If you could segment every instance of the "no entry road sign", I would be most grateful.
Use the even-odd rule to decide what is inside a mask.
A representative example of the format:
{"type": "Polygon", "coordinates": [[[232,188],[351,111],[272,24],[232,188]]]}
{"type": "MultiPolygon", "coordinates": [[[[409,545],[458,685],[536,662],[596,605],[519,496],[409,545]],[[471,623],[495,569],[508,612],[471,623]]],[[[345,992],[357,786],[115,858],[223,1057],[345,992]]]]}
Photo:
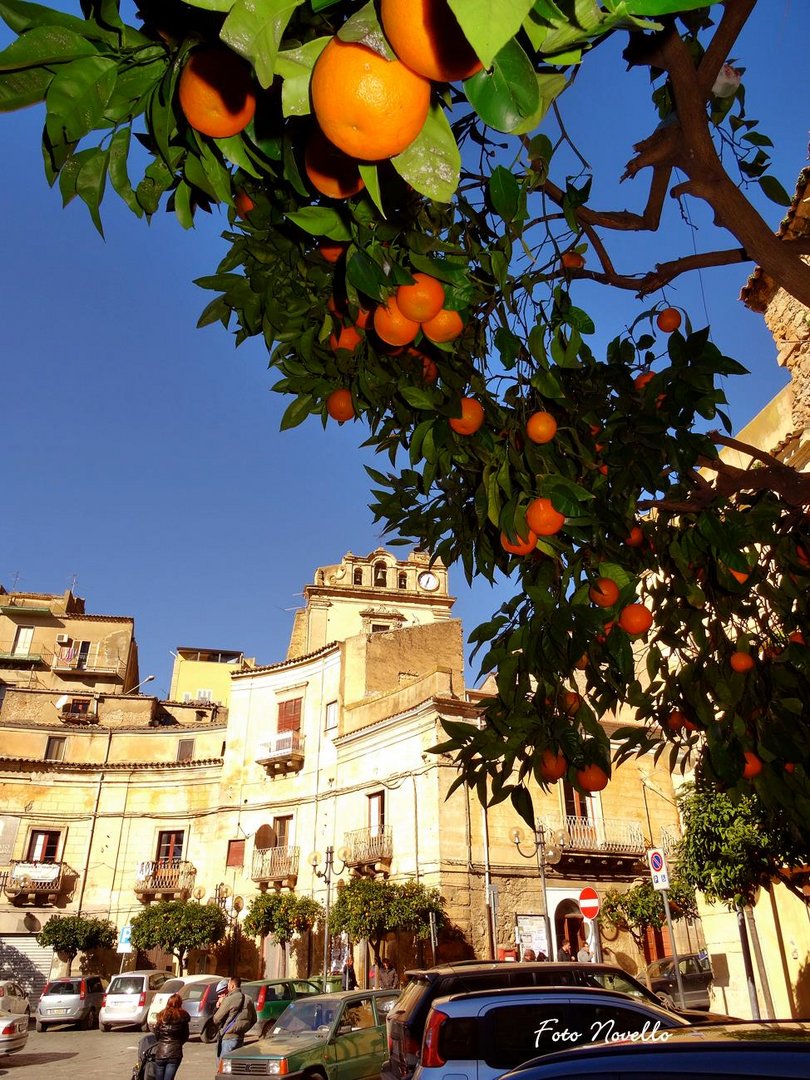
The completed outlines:
{"type": "Polygon", "coordinates": [[[600,908],[600,901],[599,896],[595,889],[586,886],[580,893],[578,899],[578,904],[581,912],[584,917],[590,919],[594,919],[598,916],[600,908]]]}

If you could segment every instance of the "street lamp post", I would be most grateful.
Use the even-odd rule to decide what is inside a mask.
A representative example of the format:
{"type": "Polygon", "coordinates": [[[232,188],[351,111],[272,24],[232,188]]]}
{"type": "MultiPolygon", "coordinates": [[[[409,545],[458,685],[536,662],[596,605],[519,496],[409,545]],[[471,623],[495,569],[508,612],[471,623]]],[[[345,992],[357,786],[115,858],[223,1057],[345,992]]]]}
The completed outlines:
{"type": "Polygon", "coordinates": [[[238,974],[240,931],[239,917],[244,907],[244,900],[242,896],[238,895],[231,898],[232,889],[226,883],[220,883],[215,887],[213,902],[224,912],[229,924],[231,940],[231,974],[238,974]]]}
{"type": "Polygon", "coordinates": [[[346,858],[348,854],[345,848],[341,848],[337,854],[342,863],[339,870],[335,868],[335,854],[334,849],[331,845],[326,848],[323,870],[317,868],[321,860],[320,852],[314,852],[308,859],[315,876],[324,880],[326,893],[324,927],[323,952],[323,990],[325,994],[328,990],[329,962],[330,958],[329,939],[329,921],[331,902],[331,882],[333,874],[337,876],[341,875],[346,868],[346,858]]]}
{"type": "Polygon", "coordinates": [[[538,821],[534,830],[535,838],[530,851],[525,853],[520,846],[525,840],[523,831],[517,826],[510,831],[510,837],[520,855],[525,858],[531,858],[536,855],[541,884],[543,907],[543,915],[546,937],[546,948],[549,959],[553,959],[553,942],[550,922],[546,872],[546,865],[553,865],[559,861],[560,853],[555,849],[548,849],[546,843],[546,831],[543,823],[538,821]]]}

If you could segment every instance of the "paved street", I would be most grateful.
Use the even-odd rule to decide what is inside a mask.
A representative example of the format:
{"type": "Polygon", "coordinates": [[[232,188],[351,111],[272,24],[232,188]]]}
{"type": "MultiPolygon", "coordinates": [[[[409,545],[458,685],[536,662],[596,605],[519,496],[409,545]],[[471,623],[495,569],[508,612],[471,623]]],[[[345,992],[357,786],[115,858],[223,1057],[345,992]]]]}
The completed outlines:
{"type": "MultiPolygon", "coordinates": [[[[43,1033],[31,1032],[24,1051],[12,1055],[0,1057],[0,1077],[16,1080],[130,1080],[132,1068],[136,1060],[137,1044],[143,1033],[132,1030],[112,1031],[106,1034],[98,1030],[84,1031],[54,1027],[43,1033]]],[[[215,1073],[215,1044],[200,1044],[199,1039],[193,1038],[184,1050],[184,1061],[178,1073],[178,1080],[213,1080],[215,1073]]]]}

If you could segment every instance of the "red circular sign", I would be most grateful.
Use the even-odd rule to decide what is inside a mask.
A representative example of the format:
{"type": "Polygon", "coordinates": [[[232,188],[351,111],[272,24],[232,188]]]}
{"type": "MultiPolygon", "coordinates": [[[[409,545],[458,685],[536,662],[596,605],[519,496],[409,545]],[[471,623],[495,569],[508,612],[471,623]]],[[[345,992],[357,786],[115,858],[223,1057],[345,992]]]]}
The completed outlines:
{"type": "Polygon", "coordinates": [[[600,899],[598,893],[592,887],[586,887],[580,893],[578,899],[578,905],[583,916],[589,919],[593,919],[597,917],[600,909],[600,899]]]}

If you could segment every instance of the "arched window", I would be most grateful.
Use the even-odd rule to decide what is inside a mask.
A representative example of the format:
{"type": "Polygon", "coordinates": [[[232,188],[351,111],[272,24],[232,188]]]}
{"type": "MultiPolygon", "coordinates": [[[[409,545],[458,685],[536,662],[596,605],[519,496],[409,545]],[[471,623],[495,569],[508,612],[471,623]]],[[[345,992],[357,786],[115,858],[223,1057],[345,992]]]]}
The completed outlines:
{"type": "Polygon", "coordinates": [[[398,585],[399,589],[407,589],[407,574],[404,572],[400,572],[398,576],[398,585]]]}
{"type": "Polygon", "coordinates": [[[387,569],[385,563],[379,562],[374,565],[374,587],[387,587],[387,569]]]}
{"type": "Polygon", "coordinates": [[[362,568],[358,567],[354,569],[353,576],[353,585],[363,585],[363,573],[362,568]]]}

